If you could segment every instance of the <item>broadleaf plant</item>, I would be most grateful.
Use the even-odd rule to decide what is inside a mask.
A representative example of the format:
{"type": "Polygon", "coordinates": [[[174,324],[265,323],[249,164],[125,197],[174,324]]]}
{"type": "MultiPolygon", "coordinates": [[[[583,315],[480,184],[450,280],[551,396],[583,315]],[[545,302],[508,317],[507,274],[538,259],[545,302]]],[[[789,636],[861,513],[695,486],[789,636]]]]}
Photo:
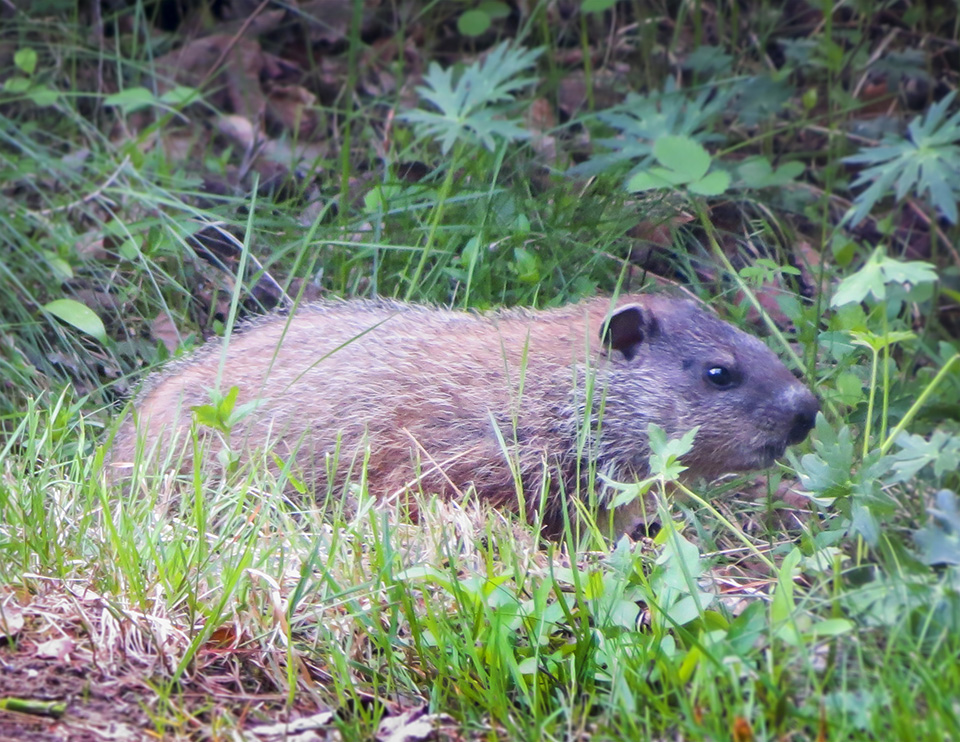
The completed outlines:
{"type": "Polygon", "coordinates": [[[621,105],[597,114],[596,118],[618,132],[618,136],[599,140],[597,144],[610,151],[595,155],[570,170],[571,175],[590,176],[599,174],[624,163],[633,165],[627,179],[648,168],[653,163],[655,142],[664,137],[673,135],[686,137],[699,143],[723,140],[718,135],[709,133],[709,129],[724,111],[731,97],[731,92],[708,86],[695,98],[690,99],[685,91],[677,90],[675,83],[669,82],[663,91],[643,96],[631,93],[621,105]]]}
{"type": "Polygon", "coordinates": [[[653,153],[659,165],[636,173],[628,179],[626,186],[628,191],[635,192],[666,188],[685,187],[690,193],[706,196],[715,196],[724,192],[730,184],[730,176],[726,171],[718,170],[707,173],[711,165],[711,156],[703,146],[688,137],[669,135],[657,140],[653,148],[653,153]]]}
{"type": "Polygon", "coordinates": [[[960,512],[956,493],[943,489],[936,494],[936,506],[928,510],[931,517],[930,524],[914,533],[915,541],[922,551],[922,558],[925,563],[933,565],[960,565],[960,512]]]}
{"type": "Polygon", "coordinates": [[[878,302],[888,301],[891,288],[907,286],[918,286],[935,283],[938,279],[935,267],[929,263],[922,261],[901,261],[886,255],[883,247],[877,247],[864,265],[856,272],[848,276],[841,281],[831,301],[832,306],[837,307],[852,303],[859,303],[871,296],[878,302]]]}
{"type": "Polygon", "coordinates": [[[435,62],[430,65],[422,86],[417,89],[422,99],[435,107],[437,111],[418,109],[404,113],[401,118],[414,124],[419,137],[439,139],[443,153],[447,154],[457,140],[479,143],[489,150],[493,151],[496,138],[514,141],[529,137],[528,132],[506,117],[508,104],[512,102],[517,91],[536,82],[535,78],[523,76],[532,66],[543,50],[514,47],[505,41],[489,51],[485,58],[467,66],[457,75],[452,67],[443,68],[435,62]]]}
{"type": "Polygon", "coordinates": [[[922,199],[926,193],[931,204],[953,225],[958,221],[957,202],[960,198],[960,110],[947,119],[947,112],[956,95],[952,93],[928,110],[924,116],[915,118],[907,127],[907,136],[886,136],[882,144],[846,158],[846,163],[867,165],[853,184],[853,188],[869,186],[854,199],[854,205],[845,218],[852,225],[859,223],[867,216],[877,202],[893,190],[896,200],[900,201],[911,191],[922,199]]]}

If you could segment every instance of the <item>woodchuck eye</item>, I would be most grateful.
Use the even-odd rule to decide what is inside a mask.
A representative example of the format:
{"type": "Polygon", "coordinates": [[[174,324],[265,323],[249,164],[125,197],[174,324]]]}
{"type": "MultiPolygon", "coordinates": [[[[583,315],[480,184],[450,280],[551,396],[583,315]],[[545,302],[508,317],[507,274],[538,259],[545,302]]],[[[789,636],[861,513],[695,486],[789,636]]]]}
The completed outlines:
{"type": "Polygon", "coordinates": [[[736,374],[726,367],[717,365],[709,367],[704,371],[704,379],[719,390],[729,389],[737,385],[738,381],[736,374]]]}

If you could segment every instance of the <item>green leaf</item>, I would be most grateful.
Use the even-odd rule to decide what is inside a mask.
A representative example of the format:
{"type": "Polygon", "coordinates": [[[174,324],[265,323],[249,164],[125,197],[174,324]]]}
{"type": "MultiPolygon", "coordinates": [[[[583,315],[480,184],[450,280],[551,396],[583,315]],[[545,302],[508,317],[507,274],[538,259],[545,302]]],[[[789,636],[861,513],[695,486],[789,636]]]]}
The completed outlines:
{"type": "Polygon", "coordinates": [[[511,12],[510,6],[506,3],[499,0],[484,0],[478,7],[492,19],[502,19],[508,17],[511,12]]]}
{"type": "Polygon", "coordinates": [[[729,54],[720,47],[706,44],[701,44],[681,62],[683,68],[707,77],[712,77],[716,79],[730,72],[732,68],[733,56],[729,54]]]}
{"type": "Polygon", "coordinates": [[[957,496],[954,492],[944,489],[936,494],[936,507],[928,510],[932,522],[926,527],[917,531],[914,537],[918,545],[922,549],[924,562],[930,565],[960,565],[960,509],[958,511],[957,496]]]}
{"type": "Polygon", "coordinates": [[[641,192],[649,190],[653,190],[674,188],[677,183],[663,175],[669,175],[669,172],[661,168],[652,168],[648,171],[642,171],[635,174],[627,180],[625,187],[628,192],[641,192]]]}
{"type": "MultiPolygon", "coordinates": [[[[758,258],[750,265],[744,266],[739,272],[741,276],[745,279],[753,282],[759,286],[767,282],[776,280],[780,275],[800,275],[800,270],[794,267],[787,265],[782,266],[775,261],[768,258],[758,258]]],[[[799,308],[791,313],[795,316],[799,316],[799,308]]],[[[800,307],[797,302],[795,307],[800,307]]]]}
{"type": "Polygon", "coordinates": [[[215,390],[210,390],[211,404],[191,406],[196,422],[200,425],[213,428],[227,434],[238,422],[264,403],[266,400],[262,398],[255,399],[238,406],[236,404],[240,389],[235,385],[229,388],[225,395],[215,390]]]}
{"type": "Polygon", "coordinates": [[[778,637],[790,644],[795,645],[799,643],[799,637],[793,620],[795,608],[794,597],[794,575],[802,556],[800,549],[794,548],[784,559],[781,565],[774,594],[770,606],[770,622],[776,628],[778,637]]]}
{"type": "Polygon", "coordinates": [[[858,271],[842,280],[831,300],[831,306],[837,307],[850,303],[860,303],[868,296],[872,294],[878,301],[882,301],[886,296],[885,279],[880,263],[883,248],[877,248],[873,255],[858,271]]]}
{"type": "Polygon", "coordinates": [[[685,187],[692,193],[707,196],[719,195],[726,190],[730,182],[729,174],[723,171],[716,171],[707,175],[711,162],[711,156],[704,147],[694,140],[685,136],[668,135],[659,138],[654,144],[652,153],[662,167],[651,167],[644,171],[637,172],[627,179],[625,186],[629,192],[639,192],[657,189],[685,187]]]}
{"type": "Polygon", "coordinates": [[[690,192],[704,196],[717,196],[725,192],[729,186],[730,182],[730,176],[726,171],[719,170],[711,173],[698,181],[689,184],[687,188],[690,192]]]}
{"type": "Polygon", "coordinates": [[[831,238],[830,247],[831,251],[838,265],[845,268],[853,259],[857,250],[857,245],[855,241],[848,239],[838,232],[831,238]]]}
{"type": "Polygon", "coordinates": [[[672,522],[668,520],[657,538],[663,547],[650,578],[650,585],[654,593],[653,601],[671,621],[679,625],[685,625],[700,617],[701,613],[715,600],[715,596],[699,589],[698,580],[703,570],[702,560],[698,548],[679,533],[672,522]]]}
{"type": "Polygon", "coordinates": [[[480,9],[471,9],[461,14],[457,23],[458,31],[465,36],[474,37],[482,35],[490,28],[492,21],[489,14],[480,9]]]}
{"type": "Polygon", "coordinates": [[[895,441],[902,449],[892,457],[894,462],[891,469],[892,474],[891,482],[907,482],[915,479],[927,465],[932,463],[935,477],[940,478],[949,472],[960,470],[960,436],[952,436],[941,430],[935,430],[928,441],[920,435],[901,433],[895,441]]]}
{"type": "Polygon", "coordinates": [[[44,85],[38,85],[31,88],[27,93],[28,96],[33,103],[40,107],[44,107],[54,105],[59,98],[59,92],[44,85]]]}
{"type": "Polygon", "coordinates": [[[617,0],[583,0],[581,7],[581,11],[584,13],[602,12],[611,8],[616,4],[617,0]]]}
{"type": "Polygon", "coordinates": [[[733,620],[727,632],[727,638],[736,653],[746,656],[766,634],[768,629],[766,614],[767,610],[765,604],[761,601],[754,601],[749,603],[743,611],[733,620]]]}
{"type": "Polygon", "coordinates": [[[159,99],[160,102],[168,106],[176,108],[180,108],[199,99],[200,95],[196,88],[185,86],[176,86],[163,94],[159,99]]]}
{"type": "Polygon", "coordinates": [[[590,176],[605,172],[622,164],[630,164],[633,168],[627,178],[649,168],[653,161],[653,146],[660,138],[671,136],[683,136],[699,142],[719,140],[719,136],[707,132],[712,131],[718,118],[726,111],[733,95],[732,89],[706,85],[696,98],[690,99],[686,90],[679,89],[671,78],[662,92],[654,92],[644,96],[631,93],[621,105],[599,112],[596,118],[617,132],[617,136],[598,140],[598,154],[567,171],[573,176],[590,176]]]}
{"type": "Polygon", "coordinates": [[[16,67],[30,77],[34,74],[38,60],[37,52],[31,48],[24,48],[17,51],[14,55],[14,63],[16,67]]]}
{"type": "Polygon", "coordinates": [[[894,344],[913,339],[916,337],[915,333],[908,331],[888,331],[881,335],[876,334],[868,331],[851,331],[850,334],[854,344],[877,351],[894,344]]]}
{"type": "Polygon", "coordinates": [[[770,162],[767,158],[760,156],[747,159],[737,167],[737,173],[747,187],[755,189],[782,186],[792,181],[804,171],[804,165],[799,162],[788,162],[778,168],[774,171],[770,162]]]}
{"type": "Polygon", "coordinates": [[[760,188],[765,187],[773,172],[772,165],[766,157],[758,156],[749,159],[740,164],[737,168],[737,173],[749,188],[760,188]]]}
{"type": "Polygon", "coordinates": [[[73,299],[59,299],[43,305],[43,310],[105,344],[108,340],[103,323],[97,314],[87,306],[73,299]]]}
{"type": "Polygon", "coordinates": [[[936,283],[939,279],[936,268],[932,264],[922,261],[901,261],[885,256],[881,261],[881,268],[887,283],[906,284],[917,285],[927,283],[936,283]]]}
{"type": "Polygon", "coordinates": [[[852,507],[852,518],[851,527],[852,531],[861,535],[869,545],[876,545],[879,539],[879,535],[881,530],[879,521],[871,506],[864,502],[855,500],[852,507]]]}
{"type": "Polygon", "coordinates": [[[74,273],[70,264],[54,252],[44,250],[42,253],[44,261],[49,265],[58,281],[68,280],[74,278],[74,273]]]}
{"type": "Polygon", "coordinates": [[[850,494],[852,487],[851,478],[854,467],[854,449],[851,430],[846,425],[835,431],[821,412],[817,417],[813,445],[816,453],[803,455],[797,470],[802,486],[816,497],[827,498],[843,497],[850,494]]]}
{"type": "Polygon", "coordinates": [[[128,114],[157,105],[157,99],[153,92],[146,88],[142,87],[132,87],[106,97],[104,100],[105,105],[120,108],[124,114],[128,114]]]}
{"type": "Polygon", "coordinates": [[[635,600],[616,600],[609,606],[607,617],[610,624],[628,630],[634,630],[637,628],[640,612],[640,607],[635,600]]]}
{"type": "Polygon", "coordinates": [[[620,483],[604,478],[605,485],[618,493],[611,499],[609,507],[612,509],[633,502],[646,495],[646,494],[657,480],[655,477],[650,477],[635,483],[620,483]]]}
{"type": "Polygon", "coordinates": [[[732,99],[724,112],[736,115],[739,125],[754,127],[766,122],[772,123],[777,114],[793,104],[796,94],[796,89],[790,75],[784,72],[775,72],[752,74],[741,79],[732,85],[732,99]]]}
{"type": "Polygon", "coordinates": [[[140,247],[138,242],[132,238],[128,238],[121,243],[117,249],[117,253],[124,259],[130,261],[137,260],[141,255],[140,247]]]}
{"type": "Polygon", "coordinates": [[[540,260],[536,254],[525,248],[518,247],[513,251],[516,261],[513,267],[518,277],[522,282],[530,284],[535,284],[539,281],[541,276],[540,265],[540,260]]]}
{"type": "Polygon", "coordinates": [[[4,83],[4,89],[7,93],[14,94],[19,94],[24,93],[32,87],[32,83],[29,79],[22,77],[9,77],[4,83]]]}
{"type": "Polygon", "coordinates": [[[958,221],[957,203],[960,198],[960,178],[956,177],[960,169],[960,111],[946,118],[956,96],[955,90],[932,106],[925,114],[914,119],[907,127],[907,136],[887,135],[880,145],[867,149],[843,160],[847,163],[867,165],[853,184],[854,188],[868,186],[854,199],[854,205],[844,217],[853,226],[866,218],[877,202],[892,195],[899,202],[910,192],[919,198],[924,198],[949,221],[955,225],[958,221]]]}
{"type": "Polygon", "coordinates": [[[668,480],[675,480],[688,468],[680,463],[680,459],[692,450],[696,434],[699,430],[699,426],[693,428],[678,438],[668,440],[665,431],[659,426],[651,422],[648,426],[648,436],[651,453],[650,460],[650,471],[653,476],[662,476],[668,480]]]}
{"type": "Polygon", "coordinates": [[[836,382],[836,388],[839,393],[839,402],[848,406],[854,406],[860,402],[863,397],[863,381],[856,375],[846,371],[838,376],[836,382]]]}
{"type": "Polygon", "coordinates": [[[841,618],[831,618],[819,621],[811,625],[806,633],[813,637],[828,637],[839,636],[851,633],[856,628],[856,624],[852,620],[841,618]]]}
{"type": "Polygon", "coordinates": [[[685,182],[700,180],[707,172],[711,163],[711,156],[703,146],[691,138],[684,136],[663,136],[656,141],[653,148],[653,154],[663,166],[675,172],[685,182]]]}
{"type": "Polygon", "coordinates": [[[402,114],[401,118],[414,124],[419,136],[433,138],[439,141],[445,155],[458,140],[480,144],[490,150],[494,149],[496,139],[514,141],[526,138],[530,135],[509,118],[505,105],[513,102],[515,92],[536,82],[534,78],[519,76],[531,67],[543,50],[515,48],[504,42],[490,50],[484,59],[468,66],[457,76],[451,68],[444,69],[435,63],[431,64],[424,78],[424,85],[418,88],[419,96],[438,111],[419,109],[402,114]]]}
{"type": "Polygon", "coordinates": [[[878,247],[861,269],[841,281],[831,301],[831,305],[836,307],[851,303],[860,303],[871,295],[878,301],[885,300],[888,292],[887,288],[888,284],[909,285],[933,284],[939,279],[936,270],[931,264],[921,261],[900,261],[885,255],[884,247],[878,247]]]}

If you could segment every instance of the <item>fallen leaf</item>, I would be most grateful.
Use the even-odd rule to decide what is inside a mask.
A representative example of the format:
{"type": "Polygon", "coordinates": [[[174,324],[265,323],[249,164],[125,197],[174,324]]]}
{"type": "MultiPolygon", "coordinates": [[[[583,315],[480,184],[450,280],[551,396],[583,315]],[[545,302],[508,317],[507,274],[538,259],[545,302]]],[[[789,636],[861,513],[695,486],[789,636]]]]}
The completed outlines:
{"type": "Polygon", "coordinates": [[[304,87],[297,85],[274,85],[268,93],[266,114],[268,122],[280,126],[284,131],[294,135],[297,140],[311,139],[319,132],[320,124],[317,114],[317,98],[304,87]]]}
{"type": "Polygon", "coordinates": [[[228,114],[219,117],[216,122],[217,131],[224,136],[247,151],[251,151],[257,140],[257,132],[251,121],[241,115],[233,114],[228,114]]]}
{"type": "Polygon", "coordinates": [[[324,740],[329,738],[328,731],[332,731],[334,714],[330,712],[323,712],[301,718],[288,722],[260,725],[245,731],[243,735],[246,740],[253,742],[277,740],[303,742],[312,742],[316,740],[324,740]]]}
{"type": "Polygon", "coordinates": [[[184,46],[157,59],[155,65],[158,72],[158,88],[165,92],[178,85],[196,87],[210,79],[205,89],[222,91],[218,93],[205,93],[209,102],[218,108],[238,114],[250,120],[260,121],[265,108],[265,99],[260,84],[260,76],[266,64],[264,55],[259,44],[255,40],[222,34],[218,34],[192,41],[184,46]]]}
{"type": "Polygon", "coordinates": [[[152,336],[161,341],[168,351],[173,355],[180,343],[180,334],[178,329],[169,315],[165,313],[160,313],[151,323],[150,328],[152,336]]]}
{"type": "Polygon", "coordinates": [[[734,742],[753,742],[754,737],[752,728],[748,720],[740,716],[736,716],[733,721],[731,732],[734,742]]]}
{"type": "Polygon", "coordinates": [[[398,715],[385,717],[381,722],[375,738],[381,742],[415,742],[435,738],[441,727],[455,724],[453,718],[445,714],[426,714],[427,706],[423,706],[408,710],[398,715]]]}
{"type": "Polygon", "coordinates": [[[67,637],[60,637],[40,643],[36,647],[36,656],[46,658],[53,658],[63,662],[67,658],[75,646],[73,640],[67,637]]]}

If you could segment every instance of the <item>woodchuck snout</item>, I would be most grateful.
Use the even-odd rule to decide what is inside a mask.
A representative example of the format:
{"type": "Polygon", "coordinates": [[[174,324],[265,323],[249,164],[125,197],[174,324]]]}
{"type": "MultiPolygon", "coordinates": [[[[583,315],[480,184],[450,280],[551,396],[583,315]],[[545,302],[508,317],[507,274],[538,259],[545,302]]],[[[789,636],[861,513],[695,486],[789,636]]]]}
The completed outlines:
{"type": "MultiPolygon", "coordinates": [[[[479,313],[450,311],[383,300],[326,301],[304,306],[293,315],[264,318],[231,337],[227,345],[213,342],[152,378],[114,440],[110,465],[113,479],[128,478],[141,441],[152,467],[191,466],[191,407],[210,404],[210,390],[238,387],[237,407],[251,407],[230,429],[229,446],[233,451],[261,451],[276,474],[284,465],[320,497],[348,481],[360,482],[363,462],[369,492],[379,497],[401,496],[410,489],[456,497],[470,489],[494,505],[517,508],[521,496],[531,518],[544,502],[543,520],[547,529],[562,525],[564,507],[594,487],[602,506],[610,481],[631,481],[648,473],[648,423],[657,423],[673,438],[698,426],[693,450],[683,460],[691,476],[715,477],[721,474],[767,467],[812,429],[820,404],[764,343],[687,301],[656,294],[594,299],[557,309],[479,313]],[[176,438],[178,454],[169,458],[176,438]]],[[[223,435],[202,429],[204,467],[216,468],[223,435]]]]}

